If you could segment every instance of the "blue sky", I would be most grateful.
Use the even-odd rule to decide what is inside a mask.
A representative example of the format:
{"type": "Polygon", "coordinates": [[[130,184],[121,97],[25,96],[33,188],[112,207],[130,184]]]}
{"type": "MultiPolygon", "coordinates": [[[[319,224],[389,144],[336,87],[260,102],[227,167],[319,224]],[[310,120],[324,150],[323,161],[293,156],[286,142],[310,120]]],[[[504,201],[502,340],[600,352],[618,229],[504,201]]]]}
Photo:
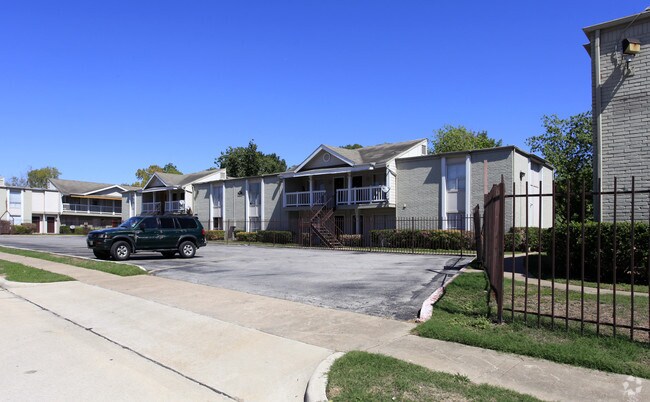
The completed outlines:
{"type": "Polygon", "coordinates": [[[319,144],[341,145],[352,143],[367,145],[429,137],[444,124],[461,124],[527,150],[525,139],[542,131],[540,120],[543,114],[571,115],[591,109],[590,59],[582,47],[587,41],[581,28],[642,11],[650,2],[633,1],[457,2],[417,1],[115,1],[33,1],[0,2],[0,176],[22,176],[30,167],[56,166],[62,173],[61,178],[112,183],[133,183],[138,168],[171,162],[186,173],[207,169],[227,146],[244,146],[253,138],[263,152],[280,154],[290,165],[302,162],[319,144]]]}

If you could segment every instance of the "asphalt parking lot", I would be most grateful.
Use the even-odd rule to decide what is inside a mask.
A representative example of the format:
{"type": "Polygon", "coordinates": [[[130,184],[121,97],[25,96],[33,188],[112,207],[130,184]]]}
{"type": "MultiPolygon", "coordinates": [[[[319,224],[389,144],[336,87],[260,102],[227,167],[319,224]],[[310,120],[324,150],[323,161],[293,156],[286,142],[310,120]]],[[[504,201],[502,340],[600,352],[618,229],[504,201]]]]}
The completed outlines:
{"type": "MultiPolygon", "coordinates": [[[[372,253],[331,250],[210,244],[206,247],[199,249],[194,259],[165,259],[157,253],[140,253],[133,256],[131,262],[141,266],[153,275],[304,303],[319,306],[402,320],[415,319],[423,301],[449,278],[473,259],[448,256],[372,253]]],[[[95,258],[85,244],[85,236],[42,236],[0,236],[0,245],[11,246],[85,257],[95,258]]]]}

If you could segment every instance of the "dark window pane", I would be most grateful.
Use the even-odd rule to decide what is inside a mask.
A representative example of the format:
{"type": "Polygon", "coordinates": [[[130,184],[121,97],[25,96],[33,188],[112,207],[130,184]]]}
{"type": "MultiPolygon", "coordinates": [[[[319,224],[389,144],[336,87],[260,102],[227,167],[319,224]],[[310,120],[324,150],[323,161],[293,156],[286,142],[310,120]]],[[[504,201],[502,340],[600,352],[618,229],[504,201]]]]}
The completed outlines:
{"type": "Polygon", "coordinates": [[[147,217],[149,218],[145,218],[140,225],[145,225],[143,226],[147,229],[156,229],[159,227],[157,218],[153,217],[147,217]]]}
{"type": "Polygon", "coordinates": [[[186,229],[193,229],[197,228],[197,224],[195,220],[191,218],[178,218],[178,222],[179,222],[181,228],[186,229]]]}
{"type": "Polygon", "coordinates": [[[162,229],[174,229],[175,227],[173,218],[169,217],[164,217],[160,218],[160,224],[162,229]]]}

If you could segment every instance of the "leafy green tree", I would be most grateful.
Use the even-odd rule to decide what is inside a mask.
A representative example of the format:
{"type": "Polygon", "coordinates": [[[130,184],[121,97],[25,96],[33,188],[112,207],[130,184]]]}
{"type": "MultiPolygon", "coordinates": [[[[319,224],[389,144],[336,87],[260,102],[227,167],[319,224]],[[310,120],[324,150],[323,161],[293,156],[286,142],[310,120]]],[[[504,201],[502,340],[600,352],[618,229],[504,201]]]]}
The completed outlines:
{"type": "Polygon", "coordinates": [[[19,187],[28,187],[28,182],[26,177],[22,176],[18,177],[19,176],[13,176],[8,180],[7,184],[10,186],[19,187]]]}
{"type": "Polygon", "coordinates": [[[501,146],[502,141],[488,137],[487,131],[474,132],[461,125],[458,126],[446,125],[441,128],[434,131],[435,134],[431,141],[431,148],[430,152],[434,154],[447,152],[464,151],[479,149],[490,148],[501,146]]]}
{"type": "Polygon", "coordinates": [[[61,173],[57,168],[48,166],[38,169],[32,169],[28,170],[27,175],[27,183],[29,187],[36,188],[46,188],[48,184],[49,179],[58,179],[61,173]]]}
{"type": "Polygon", "coordinates": [[[151,165],[147,168],[139,169],[136,171],[135,175],[138,180],[131,185],[138,187],[143,187],[149,180],[154,173],[159,172],[164,173],[183,174],[173,163],[168,163],[162,167],[158,165],[151,165]]]}
{"type": "MultiPolygon", "coordinates": [[[[591,112],[585,112],[563,119],[554,114],[542,116],[542,124],[546,132],[542,134],[528,138],[526,142],[534,153],[540,153],[555,169],[555,177],[557,193],[556,204],[556,216],[559,221],[566,221],[566,208],[568,202],[572,210],[571,219],[578,219],[581,213],[582,184],[590,192],[593,181],[593,168],[592,164],[593,156],[592,123],[591,112]],[[569,182],[571,187],[571,197],[567,200],[566,193],[569,182]]],[[[586,196],[586,217],[592,216],[593,208],[592,197],[586,196]]]]}
{"type": "Polygon", "coordinates": [[[357,143],[353,144],[351,144],[340,146],[340,148],[349,149],[356,149],[363,148],[363,146],[357,143]]]}
{"type": "Polygon", "coordinates": [[[286,161],[274,153],[266,154],[259,152],[256,145],[252,139],[246,147],[230,147],[217,158],[215,159],[215,163],[218,167],[226,169],[228,176],[233,177],[245,177],[282,172],[287,169],[286,161]]]}

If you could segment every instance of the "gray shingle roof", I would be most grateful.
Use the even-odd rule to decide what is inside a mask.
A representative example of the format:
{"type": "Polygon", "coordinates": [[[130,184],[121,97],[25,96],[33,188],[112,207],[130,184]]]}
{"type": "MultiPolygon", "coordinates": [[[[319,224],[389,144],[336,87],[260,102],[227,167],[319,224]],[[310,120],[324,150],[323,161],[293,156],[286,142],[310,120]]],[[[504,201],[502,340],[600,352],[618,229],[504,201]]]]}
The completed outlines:
{"type": "Polygon", "coordinates": [[[56,188],[60,192],[64,195],[77,194],[84,194],[96,191],[110,187],[119,186],[115,184],[111,184],[90,182],[71,180],[57,179],[50,179],[50,181],[56,188]]]}
{"type": "Polygon", "coordinates": [[[357,164],[375,163],[380,164],[385,163],[405,152],[423,140],[424,139],[418,139],[409,141],[396,143],[389,143],[355,149],[349,149],[326,145],[325,146],[333,151],[357,164]]]}
{"type": "Polygon", "coordinates": [[[182,174],[182,175],[170,173],[165,173],[157,172],[156,175],[164,182],[169,186],[181,187],[214,173],[218,171],[213,169],[189,174],[182,174]]]}

